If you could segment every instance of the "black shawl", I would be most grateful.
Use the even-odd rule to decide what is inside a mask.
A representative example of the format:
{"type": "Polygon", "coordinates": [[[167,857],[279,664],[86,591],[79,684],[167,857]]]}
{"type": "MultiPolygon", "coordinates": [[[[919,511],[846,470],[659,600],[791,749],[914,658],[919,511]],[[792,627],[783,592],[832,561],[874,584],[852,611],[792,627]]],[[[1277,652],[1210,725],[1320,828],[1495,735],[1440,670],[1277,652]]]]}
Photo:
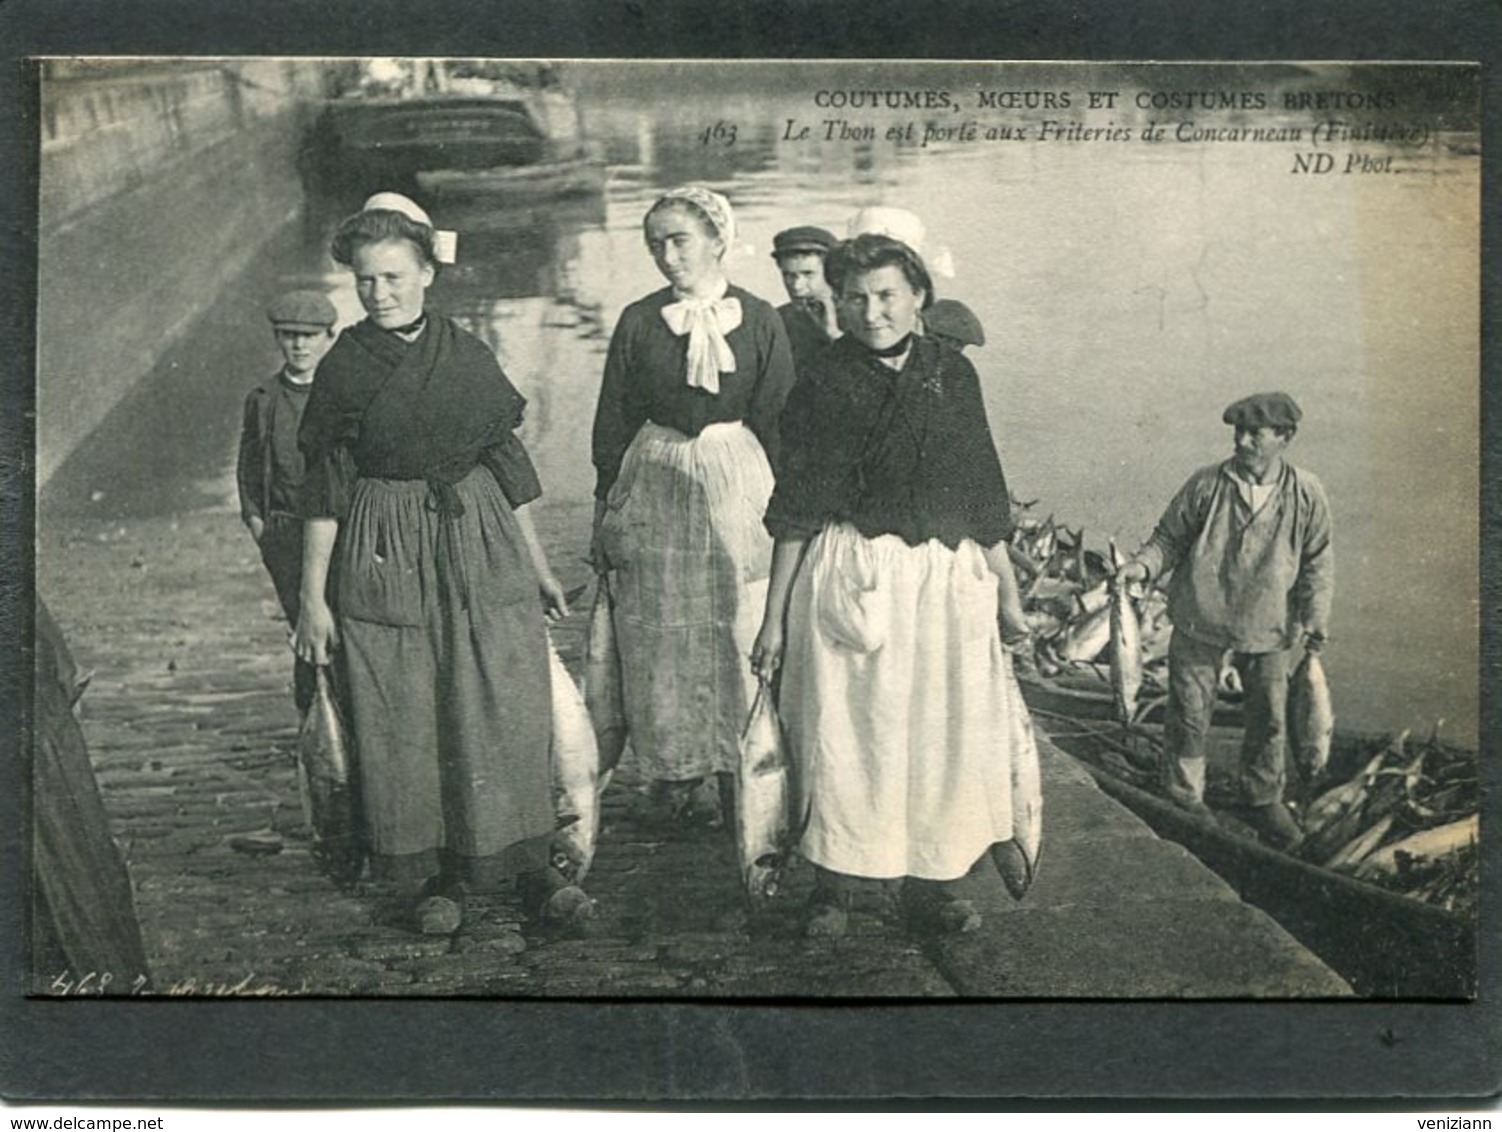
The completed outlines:
{"type": "Polygon", "coordinates": [[[931,337],[916,337],[901,370],[894,371],[848,335],[831,344],[792,389],[781,417],[782,461],[765,522],[775,538],[809,538],[829,522],[849,521],[866,537],[895,533],[912,546],[934,538],[954,549],[966,537],[987,548],[1010,537],[1012,528],[1008,490],[986,418],[977,374],[964,355],[931,337]]]}
{"type": "Polygon", "coordinates": [[[442,506],[451,509],[458,504],[451,487],[481,463],[490,468],[514,508],[541,495],[535,469],[513,430],[521,424],[525,400],[506,378],[488,346],[444,317],[430,315],[422,334],[411,343],[366,321],[346,330],[320,364],[299,432],[299,442],[309,469],[300,505],[304,518],[344,517],[355,477],[428,480],[442,506]]]}

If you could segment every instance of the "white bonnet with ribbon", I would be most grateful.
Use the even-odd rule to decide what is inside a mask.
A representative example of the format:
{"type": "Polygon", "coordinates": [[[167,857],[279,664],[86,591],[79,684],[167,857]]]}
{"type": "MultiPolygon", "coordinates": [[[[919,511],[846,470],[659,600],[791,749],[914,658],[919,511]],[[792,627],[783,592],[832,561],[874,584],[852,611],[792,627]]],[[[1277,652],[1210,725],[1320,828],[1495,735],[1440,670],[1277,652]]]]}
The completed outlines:
{"type": "Polygon", "coordinates": [[[456,262],[457,242],[457,233],[451,230],[440,230],[435,228],[427,212],[407,196],[396,192],[382,191],[370,196],[361,207],[360,212],[379,210],[396,212],[433,231],[433,256],[440,264],[451,265],[456,262]]]}
{"type": "Polygon", "coordinates": [[[922,220],[909,210],[888,206],[867,206],[855,213],[848,222],[847,238],[852,239],[860,235],[871,234],[887,236],[905,243],[923,258],[927,267],[936,274],[946,278],[954,277],[953,255],[947,247],[935,248],[931,253],[925,247],[927,232],[922,220]]]}

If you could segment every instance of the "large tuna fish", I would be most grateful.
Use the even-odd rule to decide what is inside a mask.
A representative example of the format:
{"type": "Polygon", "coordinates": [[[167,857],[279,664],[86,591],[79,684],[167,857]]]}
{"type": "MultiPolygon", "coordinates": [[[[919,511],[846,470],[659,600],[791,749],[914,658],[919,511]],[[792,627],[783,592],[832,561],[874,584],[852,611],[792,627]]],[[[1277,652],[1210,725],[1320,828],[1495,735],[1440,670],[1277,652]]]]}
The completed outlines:
{"type": "MultiPolygon", "coordinates": [[[[1110,673],[1116,717],[1122,724],[1129,724],[1136,716],[1138,693],[1142,685],[1143,673],[1139,622],[1127,585],[1117,580],[1111,585],[1110,618],[1110,673]]],[[[1124,563],[1112,541],[1109,546],[1113,568],[1118,571],[1124,563]]]]}
{"type": "Polygon", "coordinates": [[[1054,651],[1059,661],[1088,663],[1095,660],[1108,644],[1110,636],[1110,604],[1106,603],[1091,612],[1082,612],[1071,621],[1056,640],[1054,651]]]}
{"type": "Polygon", "coordinates": [[[597,844],[601,811],[600,799],[610,777],[610,771],[601,772],[597,739],[584,699],[550,641],[548,646],[552,700],[551,758],[560,827],[557,839],[575,883],[582,882],[590,869],[597,844]]]}
{"type": "Polygon", "coordinates": [[[761,682],[740,739],[735,797],[737,846],[743,885],[754,902],[774,896],[791,857],[795,835],[790,827],[792,785],[790,763],[769,687],[761,682]]]}
{"type": "Polygon", "coordinates": [[[991,846],[990,856],[1010,895],[1021,901],[1037,875],[1042,844],[1043,805],[1040,764],[1035,733],[1029,711],[1011,667],[1010,658],[1004,655],[1003,663],[1008,667],[1004,680],[1005,698],[1000,722],[1009,732],[1007,747],[1010,751],[1012,822],[1012,839],[991,846]]]}
{"type": "Polygon", "coordinates": [[[1316,780],[1328,763],[1334,720],[1331,694],[1318,653],[1307,651],[1291,677],[1287,708],[1290,744],[1295,764],[1309,782],[1316,780]]]}
{"type": "Polygon", "coordinates": [[[1475,844],[1479,838],[1479,815],[1472,814],[1460,820],[1443,826],[1424,830],[1403,839],[1384,846],[1363,860],[1356,870],[1356,876],[1368,879],[1395,875],[1401,867],[1401,860],[1405,858],[1415,863],[1436,861],[1475,844]]]}
{"type": "Polygon", "coordinates": [[[607,575],[598,578],[596,594],[587,634],[584,680],[584,699],[595,733],[601,771],[610,771],[619,763],[627,738],[621,663],[613,620],[613,605],[607,575]]]}
{"type": "Polygon", "coordinates": [[[332,688],[328,668],[317,667],[315,696],[300,728],[297,751],[300,789],[305,813],[314,837],[313,853],[330,877],[340,885],[350,884],[358,879],[364,863],[364,848],[360,829],[359,810],[352,777],[352,762],[349,740],[332,688]]]}

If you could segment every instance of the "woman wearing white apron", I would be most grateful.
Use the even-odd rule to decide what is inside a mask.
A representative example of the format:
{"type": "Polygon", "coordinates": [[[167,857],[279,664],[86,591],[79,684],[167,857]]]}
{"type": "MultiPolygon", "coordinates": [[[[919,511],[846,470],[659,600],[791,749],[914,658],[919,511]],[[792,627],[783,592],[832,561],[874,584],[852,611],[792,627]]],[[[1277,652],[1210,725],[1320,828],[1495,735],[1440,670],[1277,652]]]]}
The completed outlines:
{"type": "Polygon", "coordinates": [[[593,455],[597,479],[593,558],[609,589],[620,656],[626,720],[635,767],[650,782],[656,816],[718,824],[721,814],[716,775],[728,780],[738,757],[738,739],[756,687],[746,662],[764,605],[772,542],[761,522],[772,487],[780,411],[793,379],[792,357],[780,319],[772,305],[727,281],[721,259],[734,241],[734,215],[723,195],[693,185],[666,193],[645,215],[647,249],[669,285],[625,307],[612,337],[593,428],[593,455]]]}
{"type": "Polygon", "coordinates": [[[958,350],[914,331],[934,292],[926,266],[910,246],[884,235],[861,235],[832,251],[826,266],[846,331],[791,393],[782,418],[782,461],[765,524],[777,540],[765,617],[753,651],[753,665],[764,680],[781,670],[780,706],[810,816],[801,846],[817,875],[806,928],[812,936],[844,933],[852,878],[905,879],[902,898],[917,927],[941,931],[973,930],[980,915],[953,887],[989,849],[1014,896],[1027,888],[1037,856],[1041,814],[1036,746],[1003,639],[1021,639],[1027,631],[1006,545],[1012,530],[1008,491],[985,416],[977,374],[958,350]]]}

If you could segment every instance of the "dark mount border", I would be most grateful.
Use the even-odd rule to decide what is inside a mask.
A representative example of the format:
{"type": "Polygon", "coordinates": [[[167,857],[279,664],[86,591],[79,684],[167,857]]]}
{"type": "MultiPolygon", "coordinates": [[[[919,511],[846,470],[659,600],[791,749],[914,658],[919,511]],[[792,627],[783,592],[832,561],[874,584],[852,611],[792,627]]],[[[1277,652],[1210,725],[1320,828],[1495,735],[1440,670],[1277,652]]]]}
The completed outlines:
{"type": "MultiPolygon", "coordinates": [[[[1481,997],[1474,1005],[1021,1002],[836,1006],[381,1001],[126,1003],[30,1001],[21,997],[21,809],[17,790],[0,790],[0,963],[0,1092],[11,1098],[225,1103],[611,1100],[642,1105],[725,1105],[790,1098],[1033,1098],[1033,1107],[1062,1107],[1058,1098],[1411,1098],[1495,1095],[1502,1063],[1498,949],[1482,950],[1481,997]]],[[[1481,60],[1484,72],[1482,609],[1483,737],[1498,735],[1496,612],[1502,605],[1497,572],[1498,258],[1502,6],[1495,0],[1416,4],[1409,0],[1030,0],[975,0],[923,6],[908,0],[741,0],[737,2],[540,0],[0,0],[0,33],[9,57],[0,79],[0,211],[6,270],[0,274],[0,396],[0,527],[7,571],[0,589],[0,640],[30,640],[32,395],[36,208],[36,92],[28,54],[418,54],[429,55],[1237,60],[1481,60]]],[[[19,738],[28,654],[11,648],[0,659],[0,776],[16,784],[24,767],[19,738]]],[[[1482,941],[1495,940],[1501,897],[1494,802],[1486,826],[1482,941]]],[[[1493,799],[1502,787],[1497,758],[1483,759],[1493,799]]],[[[1393,532],[1395,553],[1414,532],[1393,532]]]]}

